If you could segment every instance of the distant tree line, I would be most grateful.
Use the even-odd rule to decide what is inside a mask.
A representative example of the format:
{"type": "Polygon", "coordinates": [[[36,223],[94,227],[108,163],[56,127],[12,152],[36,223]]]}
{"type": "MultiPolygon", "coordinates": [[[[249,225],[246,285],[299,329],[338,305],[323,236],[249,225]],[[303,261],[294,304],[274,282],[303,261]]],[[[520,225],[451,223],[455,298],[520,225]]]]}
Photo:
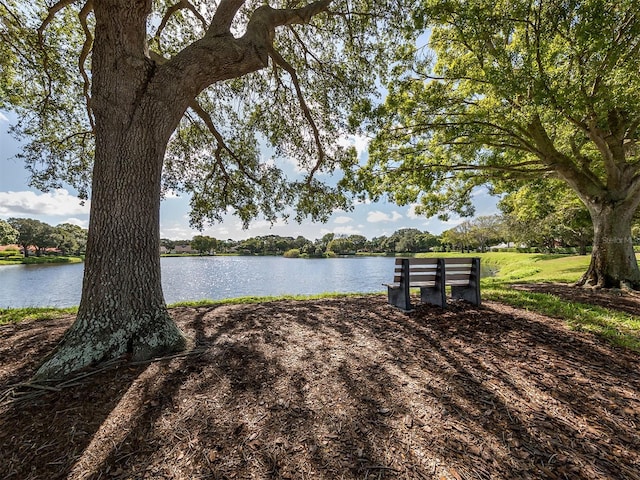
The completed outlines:
{"type": "Polygon", "coordinates": [[[320,257],[334,255],[346,255],[360,253],[397,253],[402,252],[409,253],[427,252],[440,244],[437,236],[411,228],[406,228],[396,231],[392,236],[382,236],[369,239],[362,235],[346,235],[331,233],[326,234],[321,238],[313,241],[301,236],[294,237],[288,236],[268,235],[252,237],[244,240],[235,240],[231,239],[223,240],[207,236],[198,235],[189,240],[179,240],[161,239],[161,245],[168,252],[175,252],[184,251],[184,246],[189,246],[192,251],[202,254],[214,253],[225,254],[258,255],[283,255],[288,252],[292,256],[301,256],[320,257]]]}
{"type": "Polygon", "coordinates": [[[18,244],[26,258],[33,251],[37,257],[49,252],[61,255],[83,255],[86,247],[87,230],[74,224],[64,223],[54,226],[38,220],[27,218],[9,218],[7,221],[0,220],[0,245],[18,244]]]}
{"type": "MultiPolygon", "coordinates": [[[[573,251],[586,255],[593,239],[593,228],[587,210],[573,198],[557,199],[564,192],[538,188],[533,184],[503,198],[498,205],[503,214],[471,218],[438,235],[412,228],[401,228],[389,236],[383,235],[369,239],[362,235],[355,234],[349,235],[330,233],[312,241],[302,236],[297,237],[273,235],[257,236],[242,240],[218,239],[203,234],[182,240],[160,239],[165,252],[187,252],[203,254],[279,255],[314,257],[357,254],[384,254],[419,253],[433,251],[486,251],[491,247],[496,247],[547,252],[573,251]]],[[[27,256],[31,250],[38,256],[52,250],[61,255],[83,255],[86,244],[87,230],[69,223],[52,226],[38,220],[26,218],[10,218],[6,221],[0,220],[0,245],[18,244],[27,256]]],[[[640,244],[640,220],[632,228],[634,244],[640,244]]]]}
{"type": "MultiPolygon", "coordinates": [[[[294,237],[273,235],[257,236],[242,240],[223,240],[200,235],[190,240],[177,240],[161,239],[161,245],[169,252],[183,251],[187,245],[192,251],[202,254],[285,255],[289,257],[323,257],[336,255],[367,254],[410,254],[443,251],[483,252],[491,248],[547,252],[562,252],[586,254],[593,237],[593,230],[588,213],[580,204],[567,202],[558,207],[557,203],[539,201],[527,208],[517,204],[520,199],[510,196],[503,199],[500,204],[503,214],[477,217],[467,220],[439,235],[413,228],[401,228],[389,236],[383,235],[369,239],[359,234],[348,235],[329,233],[313,241],[301,236],[294,237]]],[[[634,241],[640,242],[640,222],[634,230],[634,241]]]]}

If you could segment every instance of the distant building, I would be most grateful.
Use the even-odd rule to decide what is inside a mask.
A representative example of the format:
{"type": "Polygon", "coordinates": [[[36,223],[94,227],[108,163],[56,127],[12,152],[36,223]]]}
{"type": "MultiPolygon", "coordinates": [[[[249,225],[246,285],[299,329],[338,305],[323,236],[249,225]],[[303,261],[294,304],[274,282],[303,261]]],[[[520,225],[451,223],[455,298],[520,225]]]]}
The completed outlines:
{"type": "Polygon", "coordinates": [[[190,244],[187,244],[183,245],[176,245],[174,249],[175,254],[176,253],[193,254],[197,253],[196,251],[192,249],[190,244]]]}

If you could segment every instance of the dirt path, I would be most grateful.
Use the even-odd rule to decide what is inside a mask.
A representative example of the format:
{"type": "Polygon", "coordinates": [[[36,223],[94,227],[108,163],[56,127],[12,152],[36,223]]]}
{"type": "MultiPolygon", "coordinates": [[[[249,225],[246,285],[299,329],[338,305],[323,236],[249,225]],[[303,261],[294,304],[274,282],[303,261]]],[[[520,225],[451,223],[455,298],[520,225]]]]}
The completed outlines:
{"type": "MultiPolygon", "coordinates": [[[[0,405],[0,471],[4,479],[120,478],[125,479],[390,479],[640,479],[640,355],[610,347],[588,334],[568,330],[560,321],[486,301],[480,309],[457,303],[447,310],[427,306],[407,315],[387,305],[382,295],[312,301],[281,301],[261,304],[174,309],[174,318],[195,341],[195,354],[142,365],[125,365],[100,372],[58,392],[48,392],[38,398],[0,405]]],[[[0,327],[0,395],[12,385],[28,379],[39,359],[53,347],[72,318],[0,327]]]]}

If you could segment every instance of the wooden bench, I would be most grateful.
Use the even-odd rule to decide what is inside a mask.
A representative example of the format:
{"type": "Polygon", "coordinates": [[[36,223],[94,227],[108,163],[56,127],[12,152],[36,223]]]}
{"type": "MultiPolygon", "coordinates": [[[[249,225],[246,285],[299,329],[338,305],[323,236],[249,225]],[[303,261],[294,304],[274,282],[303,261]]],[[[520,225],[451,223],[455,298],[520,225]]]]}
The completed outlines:
{"type": "Polygon", "coordinates": [[[385,284],[388,288],[388,299],[389,303],[405,311],[413,310],[410,299],[410,288],[420,288],[420,302],[439,306],[446,307],[446,287],[450,285],[452,298],[462,299],[478,306],[480,305],[480,258],[475,257],[471,258],[396,258],[393,282],[385,284]]]}

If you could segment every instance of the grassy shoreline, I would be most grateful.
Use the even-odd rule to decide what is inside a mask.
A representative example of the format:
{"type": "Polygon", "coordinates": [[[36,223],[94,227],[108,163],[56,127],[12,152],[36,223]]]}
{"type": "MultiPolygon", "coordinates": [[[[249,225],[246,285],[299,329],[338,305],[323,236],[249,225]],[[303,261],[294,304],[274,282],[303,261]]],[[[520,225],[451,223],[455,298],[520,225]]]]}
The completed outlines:
{"type": "Polygon", "coordinates": [[[2,259],[0,259],[0,266],[16,265],[51,264],[71,264],[80,263],[84,261],[82,257],[68,256],[43,256],[39,257],[35,256],[29,256],[29,257],[2,259]]]}

